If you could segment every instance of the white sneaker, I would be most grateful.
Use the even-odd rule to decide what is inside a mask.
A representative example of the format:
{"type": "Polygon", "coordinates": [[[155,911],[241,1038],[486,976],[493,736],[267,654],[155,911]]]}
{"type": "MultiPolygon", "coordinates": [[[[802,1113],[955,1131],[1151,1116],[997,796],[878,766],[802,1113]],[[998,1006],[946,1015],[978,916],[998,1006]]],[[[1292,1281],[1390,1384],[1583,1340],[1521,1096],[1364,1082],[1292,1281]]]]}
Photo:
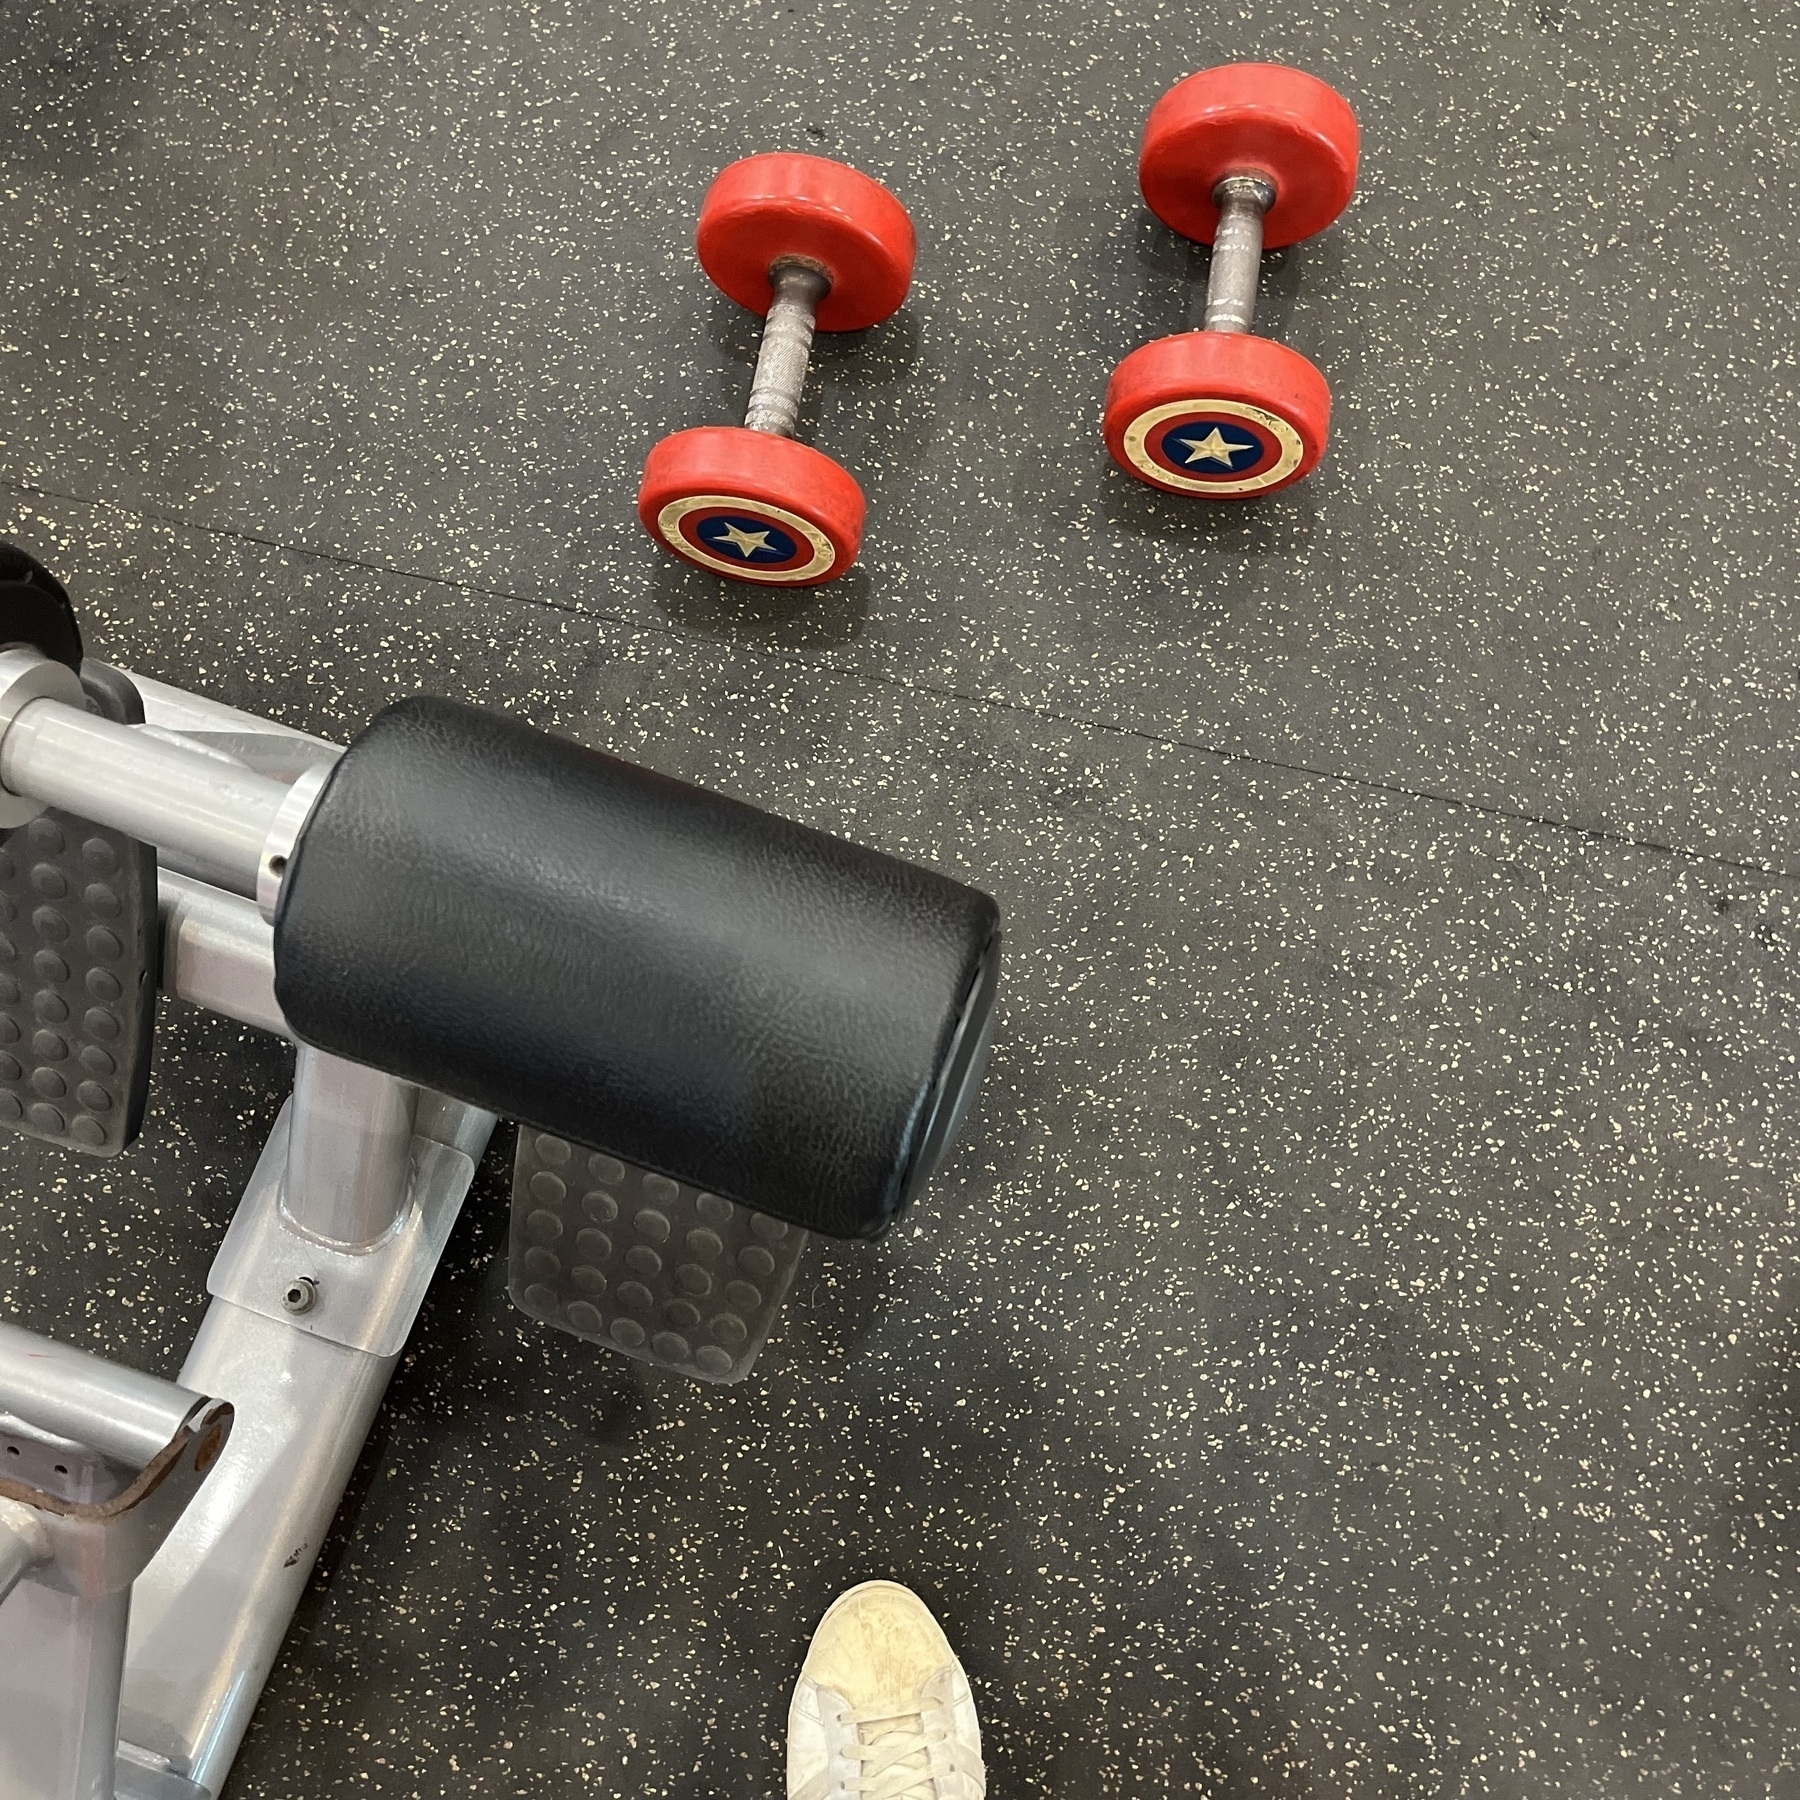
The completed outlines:
{"type": "Polygon", "coordinates": [[[977,1716],[965,1672],[935,1618],[919,1598],[900,1584],[875,1580],[847,1591],[827,1611],[812,1639],[789,1710],[787,1800],[983,1800],[986,1788],[977,1716]]]}

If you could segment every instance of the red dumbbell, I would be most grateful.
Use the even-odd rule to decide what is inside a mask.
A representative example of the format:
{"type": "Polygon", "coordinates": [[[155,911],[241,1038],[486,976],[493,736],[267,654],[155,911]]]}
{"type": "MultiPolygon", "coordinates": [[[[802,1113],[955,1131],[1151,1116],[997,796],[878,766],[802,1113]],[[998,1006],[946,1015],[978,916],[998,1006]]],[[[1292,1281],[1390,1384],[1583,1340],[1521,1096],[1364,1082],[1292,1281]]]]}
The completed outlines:
{"type": "Polygon", "coordinates": [[[1108,450],[1126,472],[1165,491],[1214,499],[1240,499],[1270,492],[1306,476],[1325,451],[1330,409],[1329,387],[1311,361],[1281,343],[1250,335],[1262,248],[1287,246],[1322,231],[1343,211],[1354,191],[1361,134],[1349,103],[1329,85],[1295,68],[1251,63],[1220,66],[1188,77],[1166,92],[1149,115],[1140,157],[1140,185],[1147,204],[1173,231],[1213,246],[1203,328],[1150,342],[1122,360],[1109,382],[1103,423],[1108,450]]]}
{"type": "Polygon", "coordinates": [[[690,563],[731,579],[774,586],[809,586],[828,581],[852,565],[858,550],[867,505],[856,479],[833,459],[793,439],[814,330],[857,331],[885,320],[902,304],[910,285],[917,241],[907,210],[885,186],[851,167],[804,153],[767,153],[733,163],[717,177],[703,200],[695,242],[702,267],[723,293],[766,318],[745,424],[684,429],[657,443],[646,459],[638,499],[638,517],[657,543],[690,563]]]}

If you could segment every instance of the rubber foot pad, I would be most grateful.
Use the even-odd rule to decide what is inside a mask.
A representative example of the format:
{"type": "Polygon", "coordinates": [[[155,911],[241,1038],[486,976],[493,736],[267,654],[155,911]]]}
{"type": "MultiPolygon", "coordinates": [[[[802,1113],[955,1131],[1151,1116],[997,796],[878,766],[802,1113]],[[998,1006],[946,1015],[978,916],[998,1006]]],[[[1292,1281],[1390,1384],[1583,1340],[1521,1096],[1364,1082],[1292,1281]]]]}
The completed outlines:
{"type": "MultiPolygon", "coordinates": [[[[136,1138],[143,1119],[152,1048],[158,932],[156,864],[153,848],[55,809],[0,837],[0,1124],[74,1150],[114,1157],[136,1138]]],[[[141,723],[144,715],[135,691],[117,671],[89,662],[82,671],[92,710],[118,723],[141,723]]]]}
{"type": "Polygon", "coordinates": [[[804,1230],[596,1150],[520,1126],[514,1169],[509,1254],[509,1294],[527,1315],[630,1356],[705,1382],[726,1384],[742,1380],[767,1341],[809,1235],[804,1230]]]}

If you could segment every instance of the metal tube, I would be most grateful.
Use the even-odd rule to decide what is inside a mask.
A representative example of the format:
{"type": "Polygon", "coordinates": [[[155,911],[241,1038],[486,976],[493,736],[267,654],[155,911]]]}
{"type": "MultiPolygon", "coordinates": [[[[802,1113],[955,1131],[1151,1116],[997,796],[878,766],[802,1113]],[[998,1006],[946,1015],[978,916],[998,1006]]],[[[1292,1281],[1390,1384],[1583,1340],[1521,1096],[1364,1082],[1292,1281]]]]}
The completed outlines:
{"type": "Polygon", "coordinates": [[[149,723],[187,735],[288,739],[309,761],[340,756],[342,747],[311,734],[180,689],[129,670],[122,670],[137,688],[149,723]]]}
{"type": "Polygon", "coordinates": [[[119,1729],[121,1739],[168,1761],[207,1795],[217,1795],[225,1780],[399,1357],[376,1357],[215,1298],[206,1313],[181,1375],[234,1404],[236,1422],[225,1452],[135,1587],[119,1729]]]}
{"type": "Polygon", "coordinates": [[[41,1430],[75,1442],[140,1470],[170,1443],[194,1408],[203,1403],[202,1394],[122,1366],[5,1323],[0,1323],[0,1409],[41,1430]]]}
{"type": "Polygon", "coordinates": [[[343,753],[342,747],[320,738],[126,671],[143,700],[147,725],[160,733],[176,733],[185,741],[261,774],[290,784],[311,767],[333,764],[343,753]]]}
{"type": "Polygon", "coordinates": [[[92,1596],[76,1595],[26,1575],[0,1609],[0,1777],[7,1800],[111,1800],[115,1792],[115,1763],[120,1691],[132,1591],[129,1585],[92,1596]]]}
{"type": "Polygon", "coordinates": [[[410,1189],[411,1147],[418,1088],[392,1076],[301,1045],[298,1053],[281,1210],[297,1229],[324,1242],[351,1249],[371,1246],[387,1236],[406,1207],[410,1189]]]}
{"type": "Polygon", "coordinates": [[[265,840],[289,790],[282,783],[129,727],[101,719],[53,700],[33,700],[21,709],[0,741],[0,786],[113,828],[172,853],[189,871],[197,869],[234,891],[254,894],[265,840]]]}
{"type": "Polygon", "coordinates": [[[272,929],[255,903],[165,868],[157,876],[163,939],[161,986],[163,991],[243,1023],[283,1036],[291,1035],[273,989],[272,929]]]}
{"type": "Polygon", "coordinates": [[[1220,181],[1212,194],[1220,216],[1212,248],[1203,329],[1227,333],[1248,333],[1254,316],[1263,240],[1263,217],[1275,201],[1275,189],[1266,179],[1251,175],[1231,175],[1220,181]]]}
{"type": "Polygon", "coordinates": [[[809,361],[817,307],[831,286],[827,275],[808,264],[785,261],[775,265],[770,274],[774,295],[765,323],[745,421],[745,428],[791,438],[795,430],[809,361]]]}
{"type": "Polygon", "coordinates": [[[15,1501],[0,1498],[0,1604],[4,1601],[20,1577],[47,1556],[48,1548],[41,1528],[32,1510],[15,1501]]]}
{"type": "MultiPolygon", "coordinates": [[[[222,1788],[399,1357],[308,1331],[299,1321],[222,1297],[227,1255],[222,1251],[209,1282],[214,1294],[180,1378],[233,1405],[236,1423],[224,1453],[135,1585],[119,1731],[122,1739],[210,1798],[222,1788]]],[[[496,1122],[490,1114],[427,1093],[414,1109],[420,1127],[466,1156],[443,1229],[462,1205],[473,1163],[480,1160],[496,1122]]],[[[303,1049],[302,1064],[318,1059],[308,1085],[315,1109],[327,1092],[347,1101],[356,1078],[383,1080],[372,1072],[303,1049]]],[[[370,1254],[376,1261],[396,1248],[435,1267],[443,1237],[401,1234],[370,1254]]],[[[287,1246],[282,1243],[268,1273],[283,1272],[287,1246]]],[[[289,1121],[304,1111],[298,1092],[289,1121]]]]}

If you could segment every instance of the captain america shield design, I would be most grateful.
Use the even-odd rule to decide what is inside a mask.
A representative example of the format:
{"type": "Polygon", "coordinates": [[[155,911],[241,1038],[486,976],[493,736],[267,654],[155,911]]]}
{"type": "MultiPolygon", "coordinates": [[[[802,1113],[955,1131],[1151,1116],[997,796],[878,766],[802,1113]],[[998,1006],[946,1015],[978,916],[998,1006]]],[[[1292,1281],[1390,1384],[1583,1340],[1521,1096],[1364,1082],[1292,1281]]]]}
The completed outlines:
{"type": "Polygon", "coordinates": [[[1305,446],[1291,423],[1266,409],[1238,400],[1198,398],[1165,403],[1144,411],[1125,429],[1122,448],[1133,466],[1157,485],[1176,492],[1236,498],[1253,494],[1284,481],[1301,462],[1305,446]]]}
{"type": "Polygon", "coordinates": [[[706,569],[740,580],[792,583],[819,574],[831,566],[836,554],[832,541],[815,524],[784,508],[739,496],[708,494],[678,499],[663,507],[657,516],[657,530],[674,552],[706,569]]]}

